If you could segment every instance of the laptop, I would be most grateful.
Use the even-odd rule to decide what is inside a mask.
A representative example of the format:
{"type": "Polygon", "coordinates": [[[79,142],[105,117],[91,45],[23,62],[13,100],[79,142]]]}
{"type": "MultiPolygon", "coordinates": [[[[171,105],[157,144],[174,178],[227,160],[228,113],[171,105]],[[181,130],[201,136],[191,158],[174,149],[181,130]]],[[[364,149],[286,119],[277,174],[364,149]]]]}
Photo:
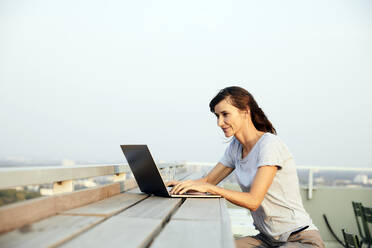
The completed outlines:
{"type": "Polygon", "coordinates": [[[147,194],[153,194],[157,196],[168,197],[180,197],[184,198],[187,197],[202,198],[211,197],[215,198],[219,198],[222,196],[206,193],[202,193],[198,192],[194,193],[176,194],[170,194],[153,159],[147,146],[148,145],[121,145],[121,148],[129,164],[130,168],[141,191],[147,194]]]}

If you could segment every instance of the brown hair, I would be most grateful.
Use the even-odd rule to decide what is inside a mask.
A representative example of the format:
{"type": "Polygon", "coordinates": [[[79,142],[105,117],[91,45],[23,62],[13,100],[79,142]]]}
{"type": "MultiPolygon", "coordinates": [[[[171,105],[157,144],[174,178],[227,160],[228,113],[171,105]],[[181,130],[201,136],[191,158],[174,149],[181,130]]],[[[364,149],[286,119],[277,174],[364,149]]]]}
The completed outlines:
{"type": "Polygon", "coordinates": [[[267,132],[274,134],[277,134],[275,129],[262,110],[258,105],[252,95],[246,90],[240,87],[234,86],[230,86],[232,87],[227,87],[219,91],[219,92],[211,101],[209,105],[211,113],[214,113],[214,109],[217,104],[223,100],[226,99],[230,100],[231,104],[241,110],[245,110],[248,106],[250,110],[250,115],[253,123],[256,129],[260,131],[267,132]]]}

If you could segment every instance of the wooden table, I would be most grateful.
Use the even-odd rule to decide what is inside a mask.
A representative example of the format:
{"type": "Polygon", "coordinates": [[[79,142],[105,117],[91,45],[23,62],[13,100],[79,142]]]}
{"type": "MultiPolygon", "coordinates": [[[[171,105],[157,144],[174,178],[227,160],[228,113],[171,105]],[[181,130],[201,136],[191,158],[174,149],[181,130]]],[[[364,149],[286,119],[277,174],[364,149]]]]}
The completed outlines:
{"type": "Polygon", "coordinates": [[[188,247],[201,247],[226,248],[235,247],[234,241],[230,226],[230,222],[225,199],[207,198],[191,198],[187,199],[150,196],[140,193],[135,189],[85,206],[69,210],[13,231],[0,235],[0,247],[135,247],[188,247]]]}

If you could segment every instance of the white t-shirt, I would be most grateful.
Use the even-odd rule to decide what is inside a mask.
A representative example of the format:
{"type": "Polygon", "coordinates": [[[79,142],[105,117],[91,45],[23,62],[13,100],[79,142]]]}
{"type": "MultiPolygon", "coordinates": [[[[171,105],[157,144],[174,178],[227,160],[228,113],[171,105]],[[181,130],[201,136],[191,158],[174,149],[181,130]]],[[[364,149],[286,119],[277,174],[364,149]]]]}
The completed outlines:
{"type": "Polygon", "coordinates": [[[257,142],[246,157],[242,158],[242,146],[235,137],[227,148],[224,155],[220,161],[224,165],[235,169],[238,182],[243,192],[249,192],[258,168],[262,166],[278,166],[278,170],[269,189],[264,198],[259,208],[255,211],[251,211],[256,229],[263,233],[282,241],[286,241],[291,233],[304,227],[309,226],[306,230],[318,230],[313,224],[311,219],[303,206],[299,188],[298,178],[295,163],[293,157],[284,143],[277,136],[270,133],[265,133],[257,142]]]}

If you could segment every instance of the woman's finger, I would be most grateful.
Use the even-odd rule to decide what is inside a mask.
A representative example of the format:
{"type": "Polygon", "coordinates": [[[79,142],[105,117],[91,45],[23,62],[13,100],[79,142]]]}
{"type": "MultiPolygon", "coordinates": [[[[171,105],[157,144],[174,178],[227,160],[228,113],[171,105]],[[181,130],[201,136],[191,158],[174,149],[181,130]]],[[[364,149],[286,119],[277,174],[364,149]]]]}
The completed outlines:
{"type": "Polygon", "coordinates": [[[194,181],[190,180],[183,182],[180,184],[176,186],[172,189],[172,192],[175,194],[179,194],[181,190],[185,189],[184,188],[192,186],[194,183],[194,181]]]}
{"type": "Polygon", "coordinates": [[[183,188],[183,186],[184,182],[182,182],[176,185],[172,188],[171,193],[176,194],[177,194],[178,191],[183,188]]]}
{"type": "Polygon", "coordinates": [[[194,191],[203,193],[208,192],[208,184],[198,183],[192,183],[194,184],[190,184],[184,187],[179,192],[179,194],[183,194],[188,192],[190,191],[194,191]]]}
{"type": "Polygon", "coordinates": [[[174,194],[175,190],[184,182],[179,182],[176,184],[170,185],[173,186],[173,187],[170,192],[170,193],[174,194]]]}
{"type": "Polygon", "coordinates": [[[168,186],[172,186],[176,185],[180,183],[181,182],[173,180],[166,183],[167,188],[168,186]]]}
{"type": "Polygon", "coordinates": [[[189,189],[189,187],[187,187],[183,189],[179,192],[179,194],[183,194],[187,192],[189,189]]]}
{"type": "Polygon", "coordinates": [[[171,191],[171,193],[178,194],[180,190],[181,190],[185,187],[191,184],[189,181],[184,181],[186,182],[182,182],[174,187],[171,191]]]}
{"type": "Polygon", "coordinates": [[[191,185],[191,186],[186,187],[179,192],[179,194],[183,194],[189,192],[187,191],[193,190],[197,192],[199,192],[196,188],[192,187],[195,185],[191,185]]]}

